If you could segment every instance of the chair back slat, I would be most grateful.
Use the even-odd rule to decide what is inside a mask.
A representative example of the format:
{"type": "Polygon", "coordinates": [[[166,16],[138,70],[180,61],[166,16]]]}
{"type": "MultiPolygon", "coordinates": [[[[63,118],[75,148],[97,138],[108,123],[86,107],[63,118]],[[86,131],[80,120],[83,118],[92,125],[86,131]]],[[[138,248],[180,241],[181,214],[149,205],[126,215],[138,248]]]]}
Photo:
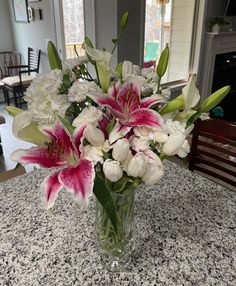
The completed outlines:
{"type": "Polygon", "coordinates": [[[9,66],[16,66],[21,64],[21,55],[18,53],[14,51],[2,51],[4,52],[0,52],[0,78],[1,78],[18,75],[19,71],[19,69],[18,68],[12,69],[8,69],[9,66]]]}
{"type": "Polygon", "coordinates": [[[233,186],[236,187],[236,181],[233,181],[235,180],[228,178],[230,177],[225,177],[225,176],[205,168],[198,165],[196,165],[195,168],[195,170],[197,170],[210,176],[225,182],[228,184],[233,186]]]}
{"type": "Polygon", "coordinates": [[[34,71],[37,73],[39,72],[40,59],[41,55],[41,50],[35,49],[29,47],[28,50],[28,64],[29,70],[34,71]]]}
{"type": "Polygon", "coordinates": [[[236,186],[236,125],[232,123],[221,120],[213,119],[209,119],[211,120],[201,121],[199,120],[196,124],[193,133],[192,144],[189,159],[189,168],[191,171],[198,170],[213,177],[217,178],[233,186],[236,186]]]}

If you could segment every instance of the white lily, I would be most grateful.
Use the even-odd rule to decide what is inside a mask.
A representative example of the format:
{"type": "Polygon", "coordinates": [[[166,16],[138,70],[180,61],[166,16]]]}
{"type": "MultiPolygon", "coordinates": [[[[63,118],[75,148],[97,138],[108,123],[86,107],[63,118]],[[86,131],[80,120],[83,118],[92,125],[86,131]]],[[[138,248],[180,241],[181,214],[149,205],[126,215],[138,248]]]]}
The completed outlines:
{"type": "Polygon", "coordinates": [[[45,144],[49,139],[38,129],[38,124],[34,121],[33,121],[31,112],[27,111],[24,111],[15,116],[13,121],[12,130],[13,133],[15,137],[21,140],[25,141],[30,142],[39,146],[41,146],[45,144]]]}
{"type": "Polygon", "coordinates": [[[111,75],[110,64],[112,55],[108,51],[104,51],[96,49],[94,49],[85,44],[84,45],[85,49],[87,54],[92,60],[96,62],[97,69],[98,71],[98,75],[102,90],[104,91],[102,92],[107,92],[108,89],[110,84],[110,73],[111,75]]]}
{"type": "Polygon", "coordinates": [[[95,146],[102,146],[104,144],[105,140],[105,138],[103,132],[97,128],[92,124],[88,124],[84,132],[84,136],[88,141],[91,144],[95,146]]]}

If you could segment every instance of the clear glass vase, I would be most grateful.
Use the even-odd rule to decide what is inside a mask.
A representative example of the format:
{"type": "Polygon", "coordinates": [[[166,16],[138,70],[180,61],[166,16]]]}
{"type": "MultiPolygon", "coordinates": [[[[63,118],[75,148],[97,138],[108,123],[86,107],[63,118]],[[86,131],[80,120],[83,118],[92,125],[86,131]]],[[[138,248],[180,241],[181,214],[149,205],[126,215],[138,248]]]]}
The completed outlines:
{"type": "Polygon", "coordinates": [[[111,224],[110,220],[101,204],[96,199],[96,219],[95,223],[96,239],[97,248],[100,255],[101,261],[105,268],[110,271],[119,271],[126,270],[129,263],[131,259],[131,255],[134,248],[133,226],[134,222],[134,208],[135,188],[124,191],[121,195],[120,193],[111,192],[112,199],[117,212],[118,218],[117,232],[115,232],[111,224]]]}

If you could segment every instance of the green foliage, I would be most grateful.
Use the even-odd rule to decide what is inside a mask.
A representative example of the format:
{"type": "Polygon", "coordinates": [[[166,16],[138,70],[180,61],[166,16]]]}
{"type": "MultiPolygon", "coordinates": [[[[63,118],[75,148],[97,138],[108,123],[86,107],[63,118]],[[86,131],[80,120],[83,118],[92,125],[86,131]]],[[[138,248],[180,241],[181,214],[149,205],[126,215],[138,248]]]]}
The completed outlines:
{"type": "Polygon", "coordinates": [[[58,117],[62,123],[65,128],[71,133],[69,134],[73,134],[73,133],[75,129],[75,127],[70,124],[67,120],[58,115],[58,117]]]}
{"type": "Polygon", "coordinates": [[[53,42],[49,41],[48,44],[47,48],[49,63],[52,70],[57,69],[63,70],[62,69],[62,63],[60,57],[56,48],[53,42]]]}
{"type": "Polygon", "coordinates": [[[169,56],[169,47],[167,46],[163,51],[161,54],[157,67],[157,74],[160,78],[163,77],[166,71],[168,66],[169,56]]]}
{"type": "Polygon", "coordinates": [[[110,134],[116,123],[116,118],[114,117],[108,125],[106,129],[107,129],[108,134],[110,134]]]}
{"type": "Polygon", "coordinates": [[[116,70],[115,70],[117,74],[120,79],[122,78],[122,70],[123,62],[119,62],[116,67],[116,70]]]}
{"type": "Polygon", "coordinates": [[[111,222],[115,232],[117,233],[117,225],[118,219],[117,214],[110,192],[105,183],[105,179],[102,170],[101,166],[97,166],[96,171],[96,176],[95,178],[93,191],[97,199],[103,207],[107,214],[111,222]]]}
{"type": "Polygon", "coordinates": [[[127,11],[123,14],[120,24],[121,29],[124,30],[127,24],[128,20],[128,12],[127,11]]]}

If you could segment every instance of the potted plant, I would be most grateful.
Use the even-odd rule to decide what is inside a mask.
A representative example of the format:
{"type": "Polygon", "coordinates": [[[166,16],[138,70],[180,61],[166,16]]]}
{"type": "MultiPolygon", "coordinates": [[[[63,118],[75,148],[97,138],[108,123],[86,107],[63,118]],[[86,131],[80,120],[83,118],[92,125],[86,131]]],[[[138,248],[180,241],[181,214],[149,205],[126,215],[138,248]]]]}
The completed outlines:
{"type": "Polygon", "coordinates": [[[209,24],[209,28],[210,32],[217,33],[221,32],[220,31],[220,27],[225,25],[229,24],[229,23],[225,21],[223,17],[214,17],[210,19],[209,24]]]}

